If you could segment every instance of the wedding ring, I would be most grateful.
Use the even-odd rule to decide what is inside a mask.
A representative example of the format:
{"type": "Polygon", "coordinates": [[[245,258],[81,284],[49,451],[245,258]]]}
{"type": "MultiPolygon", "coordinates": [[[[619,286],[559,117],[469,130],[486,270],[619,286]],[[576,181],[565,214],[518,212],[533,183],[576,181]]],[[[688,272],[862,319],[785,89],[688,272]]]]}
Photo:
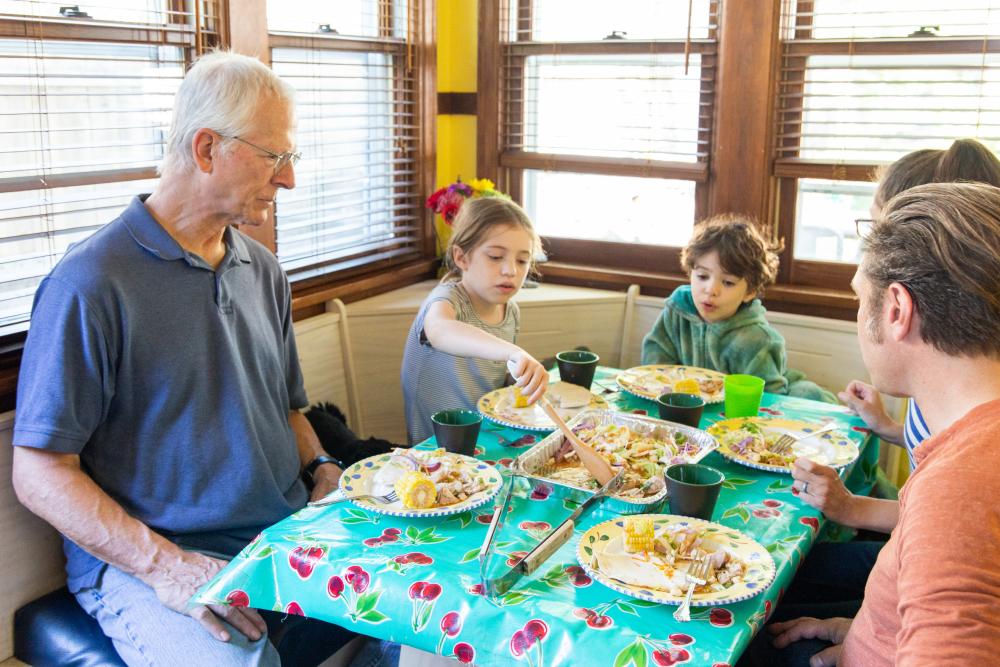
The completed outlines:
{"type": "Polygon", "coordinates": [[[808,493],[808,482],[804,482],[801,489],[801,493],[805,494],[808,493]]]}

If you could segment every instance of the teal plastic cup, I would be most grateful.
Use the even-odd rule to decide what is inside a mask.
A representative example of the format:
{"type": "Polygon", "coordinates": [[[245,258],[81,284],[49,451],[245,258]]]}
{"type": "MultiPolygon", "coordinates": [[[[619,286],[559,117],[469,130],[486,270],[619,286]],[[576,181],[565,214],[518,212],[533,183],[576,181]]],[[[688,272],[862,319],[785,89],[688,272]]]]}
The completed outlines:
{"type": "Polygon", "coordinates": [[[705,403],[700,395],[694,394],[670,392],[659,396],[657,400],[660,419],[666,420],[697,428],[699,427],[705,403]]]}
{"type": "Polygon", "coordinates": [[[676,464],[667,468],[664,473],[668,496],[668,505],[671,514],[693,517],[711,521],[724,478],[723,474],[714,468],[700,464],[676,464]]]}
{"type": "Polygon", "coordinates": [[[561,380],[583,387],[590,390],[599,360],[599,356],[591,351],[570,350],[561,352],[556,355],[557,363],[561,380]]]}
{"type": "Polygon", "coordinates": [[[441,447],[450,452],[472,456],[474,453],[482,421],[482,415],[475,411],[459,409],[439,411],[431,416],[436,443],[441,447]]]}
{"type": "Polygon", "coordinates": [[[764,380],[756,376],[739,374],[726,375],[724,382],[724,406],[726,418],[751,417],[757,416],[764,388],[764,380]]]}

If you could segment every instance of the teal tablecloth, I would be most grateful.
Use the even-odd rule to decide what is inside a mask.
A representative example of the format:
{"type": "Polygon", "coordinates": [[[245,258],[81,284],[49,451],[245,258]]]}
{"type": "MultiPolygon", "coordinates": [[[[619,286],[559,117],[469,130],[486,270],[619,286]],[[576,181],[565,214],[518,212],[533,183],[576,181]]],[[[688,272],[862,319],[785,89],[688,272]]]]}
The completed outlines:
{"type": "MultiPolygon", "coordinates": [[[[777,566],[777,576],[768,591],[750,600],[723,606],[693,608],[691,623],[677,623],[671,616],[676,607],[657,605],[625,597],[589,579],[575,561],[575,539],[565,545],[534,575],[524,578],[495,605],[483,597],[477,555],[493,511],[492,503],[473,511],[437,519],[400,519],[371,513],[344,503],[324,508],[307,508],[264,531],[193,598],[200,603],[231,603],[310,616],[354,629],[358,632],[483,665],[643,667],[674,664],[733,665],[771,611],[826,521],[792,493],[790,476],[760,472],[730,462],[714,452],[704,460],[727,475],[714,519],[745,532],[767,547],[777,566]]],[[[506,526],[497,539],[497,553],[489,565],[491,577],[500,573],[564,518],[581,498],[577,493],[517,479],[506,526]]],[[[878,448],[860,420],[839,406],[765,394],[761,413],[816,420],[823,417],[836,419],[864,450],[847,483],[856,492],[868,491],[874,481],[878,448]]],[[[535,442],[537,435],[484,423],[477,452],[483,460],[504,464],[535,442]]],[[[623,394],[607,395],[619,410],[655,413],[655,403],[623,394]]],[[[615,514],[600,507],[578,524],[577,534],[615,514]]],[[[707,407],[702,428],[719,419],[721,404],[707,407]]],[[[596,381],[613,388],[614,370],[601,368],[596,381]]]]}

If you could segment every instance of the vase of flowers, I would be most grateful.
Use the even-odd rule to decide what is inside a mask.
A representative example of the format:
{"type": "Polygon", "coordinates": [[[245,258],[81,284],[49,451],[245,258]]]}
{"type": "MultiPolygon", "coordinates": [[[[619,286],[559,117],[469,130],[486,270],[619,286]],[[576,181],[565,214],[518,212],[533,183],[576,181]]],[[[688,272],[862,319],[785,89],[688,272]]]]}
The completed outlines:
{"type": "Polygon", "coordinates": [[[437,254],[440,258],[444,253],[453,230],[453,223],[463,203],[468,199],[483,197],[508,197],[503,193],[496,190],[493,182],[487,179],[474,179],[467,183],[458,178],[455,182],[434,192],[426,201],[426,206],[437,214],[434,221],[437,244],[437,254]]]}

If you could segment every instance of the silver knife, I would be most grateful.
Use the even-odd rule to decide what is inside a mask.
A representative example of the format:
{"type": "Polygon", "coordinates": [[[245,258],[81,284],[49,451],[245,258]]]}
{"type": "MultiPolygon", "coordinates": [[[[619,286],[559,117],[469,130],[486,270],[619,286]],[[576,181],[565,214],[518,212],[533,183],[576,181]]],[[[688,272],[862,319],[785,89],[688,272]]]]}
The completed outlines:
{"type": "Polygon", "coordinates": [[[534,572],[560,547],[567,542],[574,532],[575,522],[590,508],[607,495],[618,490],[623,480],[623,468],[598,491],[577,507],[575,511],[507,572],[500,576],[487,581],[487,592],[492,596],[502,595],[508,591],[524,576],[534,572]]]}

